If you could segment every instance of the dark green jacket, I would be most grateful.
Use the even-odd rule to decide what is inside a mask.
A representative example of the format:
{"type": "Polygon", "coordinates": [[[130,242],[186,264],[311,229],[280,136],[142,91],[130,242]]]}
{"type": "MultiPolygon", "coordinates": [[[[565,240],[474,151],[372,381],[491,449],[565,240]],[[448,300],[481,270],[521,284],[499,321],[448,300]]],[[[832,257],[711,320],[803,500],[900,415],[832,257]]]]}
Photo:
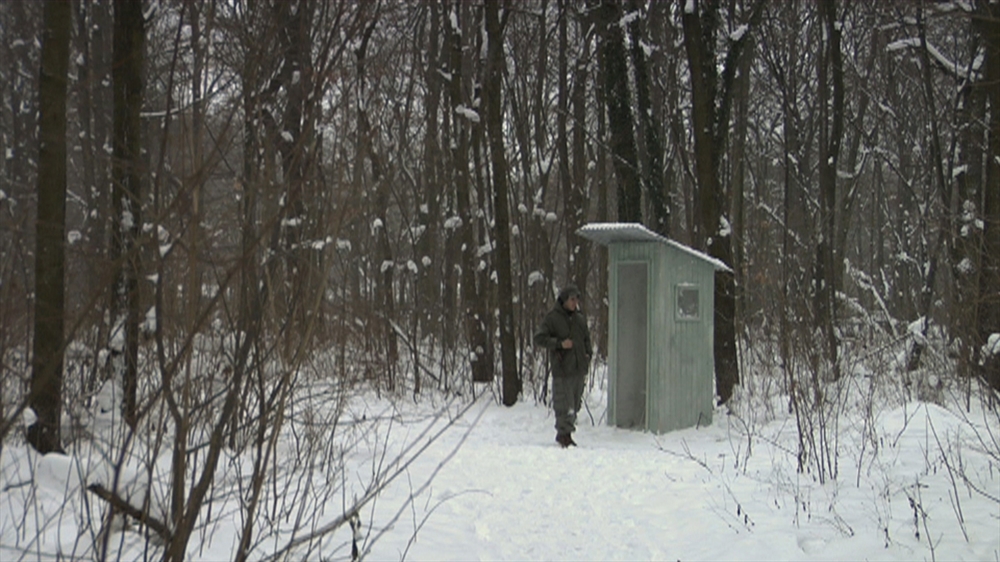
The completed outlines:
{"type": "Polygon", "coordinates": [[[587,374],[592,352],[591,341],[586,319],[582,312],[576,311],[571,313],[558,303],[546,316],[534,336],[533,341],[536,346],[548,349],[550,353],[553,377],[557,377],[587,374]],[[574,346],[570,349],[563,349],[560,344],[566,339],[571,339],[574,346]]]}

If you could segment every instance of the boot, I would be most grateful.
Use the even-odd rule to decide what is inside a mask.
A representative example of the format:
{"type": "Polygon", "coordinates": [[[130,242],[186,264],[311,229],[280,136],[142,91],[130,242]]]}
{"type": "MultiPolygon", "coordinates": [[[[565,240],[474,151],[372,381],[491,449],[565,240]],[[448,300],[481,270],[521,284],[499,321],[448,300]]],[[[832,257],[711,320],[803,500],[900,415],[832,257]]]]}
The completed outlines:
{"type": "Polygon", "coordinates": [[[577,444],[573,439],[571,434],[566,434],[566,438],[567,444],[566,446],[572,446],[576,448],[577,444]]]}
{"type": "Polygon", "coordinates": [[[566,448],[571,445],[572,441],[570,434],[566,433],[558,433],[555,440],[562,448],[566,448]]]}

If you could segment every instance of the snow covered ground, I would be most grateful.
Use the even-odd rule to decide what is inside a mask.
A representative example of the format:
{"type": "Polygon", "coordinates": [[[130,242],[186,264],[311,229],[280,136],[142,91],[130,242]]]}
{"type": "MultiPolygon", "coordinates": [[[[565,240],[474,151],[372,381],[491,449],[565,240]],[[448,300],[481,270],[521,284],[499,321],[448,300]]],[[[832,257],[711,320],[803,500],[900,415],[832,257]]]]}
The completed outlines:
{"type": "MultiPolygon", "coordinates": [[[[855,458],[841,458],[841,479],[823,486],[796,471],[794,425],[788,420],[775,421],[760,429],[750,457],[746,458],[746,439],[730,429],[731,418],[720,414],[711,427],[681,431],[660,436],[600,426],[584,426],[577,432],[578,449],[562,450],[553,441],[552,417],[544,408],[521,404],[509,409],[490,404],[454,459],[440,473],[414,515],[419,520],[429,507],[440,504],[418,533],[406,557],[413,560],[926,560],[1000,560],[1000,506],[958,484],[957,490],[969,540],[964,537],[951,498],[955,493],[932,433],[956,435],[965,424],[938,406],[915,404],[887,412],[878,420],[882,434],[893,439],[878,462],[864,465],[858,479],[855,458]],[[919,506],[918,530],[909,497],[919,506]]],[[[414,526],[409,521],[398,523],[392,534],[371,550],[375,559],[398,559],[414,526]]],[[[966,470],[981,477],[988,491],[1000,492],[1000,475],[970,451],[965,452],[966,470]]],[[[440,455],[431,453],[413,472],[426,473],[440,455]]],[[[397,503],[409,490],[404,487],[393,492],[397,503]]]]}
{"type": "MultiPolygon", "coordinates": [[[[661,436],[600,425],[604,396],[593,394],[575,437],[581,447],[563,450],[554,442],[553,417],[545,407],[526,402],[506,409],[488,395],[477,400],[461,418],[436,417],[430,400],[389,402],[371,397],[349,403],[344,418],[371,425],[345,460],[342,476],[315,473],[314,482],[342,479],[344,490],[319,509],[313,529],[343,514],[343,505],[364,494],[374,472],[409,446],[421,447],[450,421],[455,422],[417,458],[412,447],[402,458],[414,460],[361,512],[360,547],[368,560],[1000,560],[1000,465],[984,452],[983,437],[997,431],[995,416],[987,423],[974,405],[971,423],[936,405],[913,402],[877,413],[867,433],[873,437],[862,450],[863,419],[840,419],[836,478],[821,485],[812,474],[797,472],[795,419],[782,413],[755,424],[718,410],[711,426],[661,436]]],[[[99,456],[79,448],[70,458],[52,454],[43,458],[23,446],[5,446],[0,455],[0,560],[93,559],[102,504],[81,487],[110,478],[99,456]]],[[[200,526],[187,552],[191,560],[230,560],[241,521],[236,497],[219,495],[210,509],[210,523],[200,526]]],[[[346,524],[313,544],[312,550],[293,549],[288,559],[349,560],[351,531],[346,524]]],[[[138,526],[112,532],[112,557],[160,559],[157,550],[148,550],[138,526]]],[[[264,558],[291,538],[276,533],[253,552],[264,558]]],[[[231,478],[231,464],[222,463],[217,479],[231,478]]],[[[279,464],[292,460],[279,454],[279,464]]],[[[461,406],[448,408],[452,417],[461,406]]]]}

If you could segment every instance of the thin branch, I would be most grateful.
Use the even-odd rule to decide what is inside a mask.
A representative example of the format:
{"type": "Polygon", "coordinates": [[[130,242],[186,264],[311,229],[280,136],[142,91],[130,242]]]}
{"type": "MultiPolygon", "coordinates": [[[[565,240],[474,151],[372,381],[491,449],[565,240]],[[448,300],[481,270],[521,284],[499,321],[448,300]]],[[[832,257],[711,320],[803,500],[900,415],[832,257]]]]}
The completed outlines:
{"type": "Polygon", "coordinates": [[[117,510],[145,525],[154,532],[168,545],[172,539],[172,533],[166,524],[148,513],[133,506],[114,492],[108,490],[99,484],[91,484],[86,489],[107,502],[112,508],[117,510]]]}

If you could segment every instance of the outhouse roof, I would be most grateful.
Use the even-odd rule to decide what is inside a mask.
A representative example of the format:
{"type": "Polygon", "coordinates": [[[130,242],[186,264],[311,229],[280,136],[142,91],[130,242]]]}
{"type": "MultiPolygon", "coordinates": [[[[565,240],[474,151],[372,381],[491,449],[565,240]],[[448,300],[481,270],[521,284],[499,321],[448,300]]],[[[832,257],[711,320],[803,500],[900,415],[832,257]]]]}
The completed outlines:
{"type": "Polygon", "coordinates": [[[718,259],[656,233],[638,223],[591,223],[580,228],[575,232],[580,236],[603,245],[608,245],[621,242],[659,242],[711,264],[718,271],[732,271],[725,263],[718,259]]]}

